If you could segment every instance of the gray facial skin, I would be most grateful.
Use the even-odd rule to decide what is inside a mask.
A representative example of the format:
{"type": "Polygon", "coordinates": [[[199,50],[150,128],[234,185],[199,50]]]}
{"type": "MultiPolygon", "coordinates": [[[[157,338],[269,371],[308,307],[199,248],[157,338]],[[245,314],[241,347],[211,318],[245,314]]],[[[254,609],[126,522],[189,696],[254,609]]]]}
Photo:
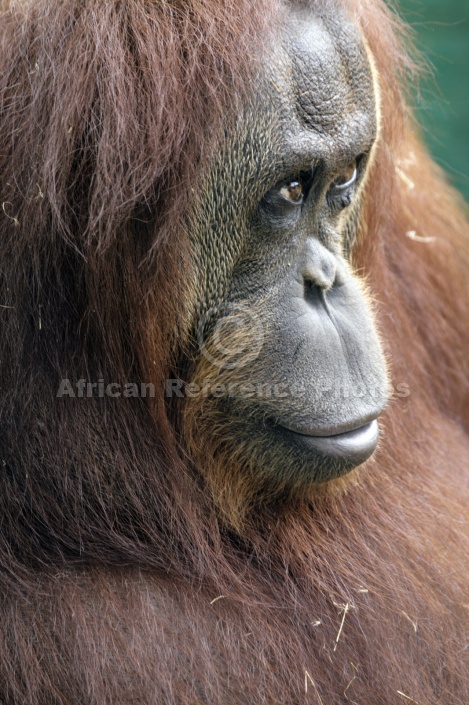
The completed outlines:
{"type": "MultiPolygon", "coordinates": [[[[344,254],[344,233],[355,220],[360,194],[377,131],[374,89],[367,55],[355,27],[344,18],[317,17],[299,12],[290,17],[283,44],[272,52],[252,104],[248,104],[232,129],[226,129],[227,140],[203,188],[203,198],[194,210],[191,226],[197,294],[201,307],[195,315],[195,328],[207,315],[212,320],[226,316],[231,304],[240,305],[252,316],[245,327],[232,325],[232,337],[256,351],[247,364],[219,366],[217,382],[230,382],[232,391],[206,403],[205,408],[223,410],[227,436],[245,439],[246,453],[265,476],[300,477],[308,483],[335,478],[369,458],[378,440],[377,418],[388,400],[388,387],[385,364],[362,284],[353,274],[344,254]],[[268,391],[264,394],[242,394],[242,386],[248,384],[268,391]],[[262,331],[262,344],[256,347],[262,331]]],[[[225,348],[232,344],[228,325],[225,348]]]]}

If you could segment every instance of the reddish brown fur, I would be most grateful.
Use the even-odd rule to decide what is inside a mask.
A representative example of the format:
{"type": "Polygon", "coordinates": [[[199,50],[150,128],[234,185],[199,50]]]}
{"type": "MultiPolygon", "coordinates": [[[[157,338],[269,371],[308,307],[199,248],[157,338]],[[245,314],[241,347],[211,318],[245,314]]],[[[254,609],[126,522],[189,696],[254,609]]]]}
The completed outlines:
{"type": "Polygon", "coordinates": [[[222,523],[197,471],[185,462],[161,393],[150,403],[136,399],[55,399],[59,379],[153,380],[160,391],[184,344],[186,236],[180,217],[199,164],[210,154],[212,136],[235,96],[241,100],[255,65],[253,54],[280,12],[276,2],[93,2],[27,1],[1,4],[0,164],[2,200],[0,258],[1,373],[0,698],[2,705],[264,703],[461,705],[468,702],[469,533],[468,426],[468,230],[453,194],[414,136],[396,77],[408,65],[394,34],[399,28],[379,2],[346,2],[369,42],[380,74],[383,120],[381,140],[368,184],[361,237],[353,254],[356,267],[366,274],[377,302],[381,332],[391,365],[393,383],[408,383],[411,396],[393,401],[383,419],[383,440],[375,460],[346,494],[326,493],[309,502],[258,512],[238,536],[222,523]],[[407,237],[409,230],[434,240],[422,243],[407,237]]]}

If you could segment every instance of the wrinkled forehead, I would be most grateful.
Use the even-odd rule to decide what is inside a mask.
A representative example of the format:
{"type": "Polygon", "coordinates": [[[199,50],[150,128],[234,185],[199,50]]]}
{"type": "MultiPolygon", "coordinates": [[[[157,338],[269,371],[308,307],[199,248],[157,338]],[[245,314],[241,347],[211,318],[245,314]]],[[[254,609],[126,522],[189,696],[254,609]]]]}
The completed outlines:
{"type": "Polygon", "coordinates": [[[370,58],[361,35],[350,18],[342,13],[322,15],[304,11],[293,11],[288,17],[282,32],[282,41],[274,48],[270,70],[272,100],[284,117],[289,109],[301,127],[326,138],[343,139],[344,143],[366,141],[376,132],[376,100],[370,58]]]}

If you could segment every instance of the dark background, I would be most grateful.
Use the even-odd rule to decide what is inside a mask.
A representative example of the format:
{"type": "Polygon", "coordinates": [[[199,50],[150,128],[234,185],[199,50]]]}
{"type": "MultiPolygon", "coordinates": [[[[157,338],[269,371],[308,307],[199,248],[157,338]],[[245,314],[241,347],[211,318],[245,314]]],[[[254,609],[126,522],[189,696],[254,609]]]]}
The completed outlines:
{"type": "Polygon", "coordinates": [[[400,14],[414,31],[414,42],[429,64],[431,72],[420,79],[419,90],[413,95],[414,105],[420,123],[423,127],[424,137],[435,159],[447,172],[451,181],[469,201],[469,0],[398,0],[397,8],[400,14]]]}

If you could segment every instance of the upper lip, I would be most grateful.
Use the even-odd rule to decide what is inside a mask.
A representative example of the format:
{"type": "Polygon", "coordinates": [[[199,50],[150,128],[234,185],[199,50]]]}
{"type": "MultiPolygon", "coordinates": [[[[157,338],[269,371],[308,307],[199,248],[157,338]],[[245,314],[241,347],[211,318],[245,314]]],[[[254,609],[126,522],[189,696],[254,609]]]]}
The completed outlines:
{"type": "Polygon", "coordinates": [[[291,425],[283,423],[278,423],[277,425],[284,428],[289,431],[301,435],[313,437],[331,437],[344,435],[363,428],[378,418],[376,414],[367,418],[364,418],[358,421],[343,424],[333,427],[327,427],[322,429],[306,428],[301,428],[291,425]]]}

